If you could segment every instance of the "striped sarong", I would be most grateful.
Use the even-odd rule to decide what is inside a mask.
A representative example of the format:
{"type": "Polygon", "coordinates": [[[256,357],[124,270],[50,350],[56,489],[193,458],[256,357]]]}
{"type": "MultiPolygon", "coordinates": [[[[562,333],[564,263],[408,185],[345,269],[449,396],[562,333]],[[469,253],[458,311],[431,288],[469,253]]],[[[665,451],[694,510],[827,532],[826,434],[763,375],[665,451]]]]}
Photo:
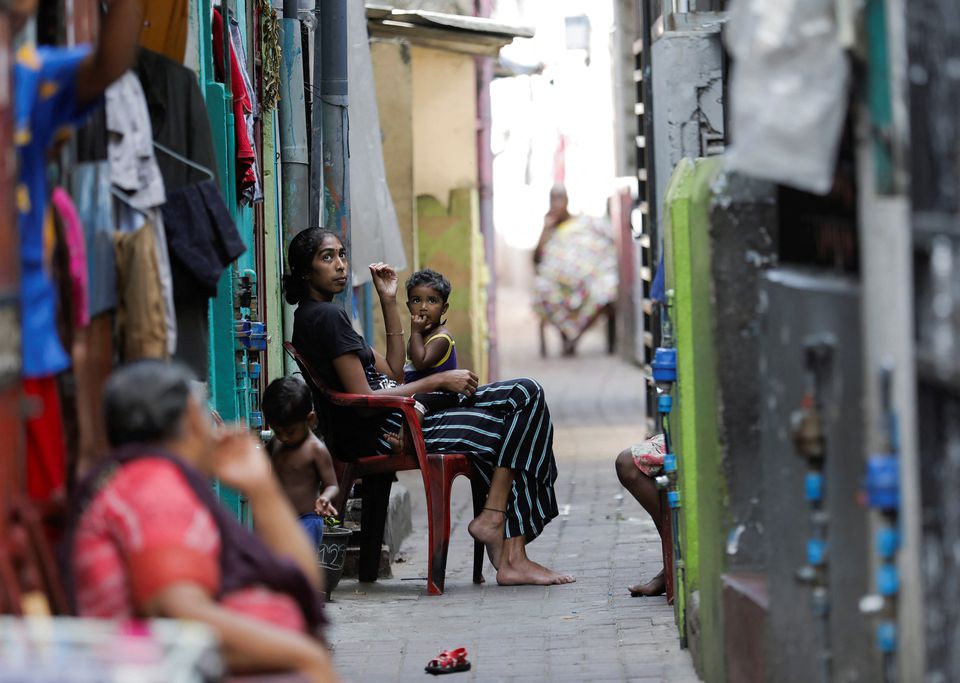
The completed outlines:
{"type": "MultiPolygon", "coordinates": [[[[457,406],[425,415],[422,428],[427,450],[432,453],[458,453],[467,455],[482,478],[489,485],[495,467],[502,466],[514,470],[515,475],[507,506],[505,533],[507,538],[524,536],[528,542],[539,535],[546,524],[559,513],[554,490],[557,472],[553,449],[553,427],[542,387],[533,379],[521,378],[481,386],[474,395],[461,401],[457,406]]],[[[384,433],[397,433],[400,429],[400,417],[392,416],[384,422],[384,433]]],[[[390,453],[390,444],[381,437],[380,444],[383,453],[390,453]]]]}

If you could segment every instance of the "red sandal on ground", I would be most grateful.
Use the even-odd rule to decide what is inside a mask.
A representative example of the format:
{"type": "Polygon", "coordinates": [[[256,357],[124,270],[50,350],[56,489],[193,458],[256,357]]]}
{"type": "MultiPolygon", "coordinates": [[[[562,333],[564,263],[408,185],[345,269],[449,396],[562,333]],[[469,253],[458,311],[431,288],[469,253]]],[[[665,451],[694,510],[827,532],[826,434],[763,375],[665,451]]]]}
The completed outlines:
{"type": "Polygon", "coordinates": [[[466,660],[467,650],[461,647],[454,650],[446,651],[441,652],[435,659],[430,660],[425,669],[426,672],[436,675],[470,670],[471,666],[470,662],[466,660]]]}

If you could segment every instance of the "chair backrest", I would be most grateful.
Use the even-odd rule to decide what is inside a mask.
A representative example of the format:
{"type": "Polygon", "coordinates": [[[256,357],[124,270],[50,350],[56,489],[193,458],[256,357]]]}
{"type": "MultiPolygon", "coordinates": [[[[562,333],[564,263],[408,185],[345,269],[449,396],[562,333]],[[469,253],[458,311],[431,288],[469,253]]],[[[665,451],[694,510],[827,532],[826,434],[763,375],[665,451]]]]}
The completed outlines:
{"type": "Polygon", "coordinates": [[[283,348],[297,364],[301,371],[306,381],[318,392],[325,398],[329,399],[332,391],[322,380],[312,366],[297,350],[290,341],[284,341],[283,348]]]}

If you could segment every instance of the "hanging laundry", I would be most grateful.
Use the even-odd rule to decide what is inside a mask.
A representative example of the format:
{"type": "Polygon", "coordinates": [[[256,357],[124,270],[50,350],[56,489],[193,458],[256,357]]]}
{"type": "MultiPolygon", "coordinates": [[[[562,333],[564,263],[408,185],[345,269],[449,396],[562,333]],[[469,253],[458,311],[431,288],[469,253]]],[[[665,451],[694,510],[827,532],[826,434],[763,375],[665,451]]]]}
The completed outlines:
{"type": "MultiPolygon", "coordinates": [[[[135,209],[121,196],[114,194],[113,198],[115,222],[114,244],[118,234],[128,234],[147,229],[153,232],[152,247],[155,264],[155,283],[151,279],[150,286],[159,289],[163,303],[163,318],[148,318],[158,325],[162,324],[167,341],[166,358],[176,351],[178,334],[177,333],[172,270],[161,208],[143,210],[135,209]]],[[[125,288],[122,282],[118,282],[119,310],[134,305],[128,297],[131,291],[125,288]]],[[[118,278],[123,265],[117,262],[118,278]]],[[[142,285],[146,280],[138,280],[142,285]]]]}
{"type": "MultiPolygon", "coordinates": [[[[231,49],[237,56],[245,91],[250,104],[250,110],[244,112],[244,120],[248,139],[252,145],[255,139],[255,121],[260,115],[259,105],[256,96],[256,92],[247,70],[247,59],[239,24],[232,11],[229,13],[230,19],[231,49]]],[[[241,197],[242,203],[255,203],[263,200],[263,195],[258,164],[255,154],[252,167],[254,186],[245,190],[245,194],[241,197]]]]}
{"type": "Polygon", "coordinates": [[[68,257],[68,263],[72,294],[72,322],[75,327],[86,327],[90,320],[87,289],[88,281],[86,250],[82,225],[74,203],[68,193],[60,186],[52,191],[51,201],[61,220],[68,257]]]}
{"type": "Polygon", "coordinates": [[[25,423],[27,460],[26,458],[27,494],[34,500],[47,501],[64,490],[66,466],[64,456],[65,445],[60,400],[55,376],[39,378],[28,378],[23,381],[23,393],[31,408],[25,423]]]}
{"type": "Polygon", "coordinates": [[[164,182],[167,193],[171,194],[183,186],[203,181],[217,175],[217,165],[206,105],[194,72],[156,52],[140,49],[135,69],[139,76],[149,110],[153,140],[190,162],[186,163],[159,149],[155,149],[155,154],[164,182]]]}
{"type": "Polygon", "coordinates": [[[15,130],[14,135],[19,165],[18,185],[15,190],[16,206],[19,214],[23,375],[30,378],[51,375],[69,367],[70,361],[58,337],[56,327],[56,294],[45,259],[43,226],[48,197],[46,170],[46,155],[49,144],[60,126],[81,122],[92,107],[77,106],[75,92],[76,71],[89,49],[63,50],[38,49],[25,45],[18,51],[14,71],[15,130]]]}
{"type": "Polygon", "coordinates": [[[139,79],[133,71],[129,71],[106,90],[106,119],[109,136],[108,147],[112,184],[124,191],[130,204],[139,210],[161,206],[166,200],[165,186],[153,151],[153,135],[146,100],[139,79]]]}
{"type": "Polygon", "coordinates": [[[217,181],[217,166],[207,109],[194,72],[152,51],[141,49],[136,68],[140,76],[150,113],[157,158],[169,196],[162,214],[171,260],[175,309],[179,342],[174,357],[189,366],[200,377],[207,377],[209,336],[208,298],[216,295],[217,284],[225,268],[244,251],[245,247],[227,208],[217,181]]]}
{"type": "Polygon", "coordinates": [[[170,201],[162,208],[172,261],[175,267],[176,289],[184,288],[193,296],[212,297],[216,295],[217,284],[224,270],[247,249],[231,217],[218,188],[212,180],[185,187],[170,195],[170,201]]]}
{"type": "MultiPolygon", "coordinates": [[[[243,124],[246,114],[253,112],[252,103],[245,88],[243,73],[235,51],[230,47],[230,67],[233,102],[235,139],[235,154],[237,161],[237,198],[248,197],[255,189],[257,182],[255,166],[256,157],[252,142],[247,132],[247,127],[243,124]]],[[[223,38],[223,21],[219,11],[214,8],[212,34],[216,75],[219,80],[223,81],[225,48],[223,38]]]]}
{"type": "MultiPolygon", "coordinates": [[[[156,285],[161,293],[164,314],[158,318],[150,316],[146,320],[162,326],[167,348],[160,357],[168,357],[175,352],[177,343],[176,317],[174,304],[172,279],[165,235],[158,210],[166,201],[166,193],[162,176],[155,156],[152,128],[146,100],[140,81],[135,72],[129,71],[106,90],[107,127],[109,134],[108,152],[113,185],[118,191],[114,209],[117,230],[121,232],[139,231],[144,219],[148,219],[153,238],[150,242],[155,263],[156,285]]],[[[121,282],[119,288],[121,306],[129,308],[130,304],[123,296],[130,294],[130,289],[121,282]]],[[[143,279],[137,279],[136,283],[143,284],[143,279]]],[[[118,261],[118,273],[122,266],[118,261]]]]}
{"type": "Polygon", "coordinates": [[[107,142],[106,113],[104,108],[100,107],[94,111],[84,125],[77,128],[75,137],[76,161],[80,163],[103,161],[107,160],[107,142]]]}
{"type": "Polygon", "coordinates": [[[126,362],[146,358],[159,358],[164,359],[169,357],[166,335],[166,317],[163,295],[159,285],[159,275],[156,264],[156,230],[150,222],[131,232],[118,232],[115,236],[117,259],[118,288],[122,304],[118,309],[116,323],[120,345],[120,356],[126,362]]]}
{"type": "Polygon", "coordinates": [[[113,241],[114,222],[109,163],[105,161],[75,164],[70,175],[71,196],[76,199],[76,208],[84,233],[87,256],[89,311],[91,317],[113,310],[117,304],[115,253],[113,241]]]}

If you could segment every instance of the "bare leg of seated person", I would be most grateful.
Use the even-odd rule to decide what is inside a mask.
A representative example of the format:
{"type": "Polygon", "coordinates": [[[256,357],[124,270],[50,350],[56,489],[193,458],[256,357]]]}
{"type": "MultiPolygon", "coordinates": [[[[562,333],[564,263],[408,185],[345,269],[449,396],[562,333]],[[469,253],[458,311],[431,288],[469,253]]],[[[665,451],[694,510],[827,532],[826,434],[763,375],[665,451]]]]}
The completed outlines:
{"type": "Polygon", "coordinates": [[[495,569],[499,569],[501,552],[503,547],[507,500],[513,479],[513,472],[508,468],[498,467],[494,469],[490,490],[482,512],[468,524],[468,530],[471,536],[485,545],[490,560],[495,569]]]}
{"type": "MultiPolygon", "coordinates": [[[[661,515],[659,493],[653,480],[640,471],[634,462],[630,448],[619,454],[616,460],[616,468],[619,480],[622,484],[650,515],[662,539],[662,533],[660,522],[661,515]]],[[[638,584],[627,587],[632,597],[663,595],[665,591],[665,581],[663,569],[658,574],[646,583],[638,584]]]]}
{"type": "Polygon", "coordinates": [[[490,561],[498,571],[497,582],[501,585],[551,585],[575,582],[574,576],[557,573],[529,559],[525,551],[526,540],[522,537],[504,538],[507,502],[514,476],[513,470],[503,467],[499,467],[494,470],[490,491],[483,512],[468,525],[468,530],[473,538],[485,544],[490,561]]]}

